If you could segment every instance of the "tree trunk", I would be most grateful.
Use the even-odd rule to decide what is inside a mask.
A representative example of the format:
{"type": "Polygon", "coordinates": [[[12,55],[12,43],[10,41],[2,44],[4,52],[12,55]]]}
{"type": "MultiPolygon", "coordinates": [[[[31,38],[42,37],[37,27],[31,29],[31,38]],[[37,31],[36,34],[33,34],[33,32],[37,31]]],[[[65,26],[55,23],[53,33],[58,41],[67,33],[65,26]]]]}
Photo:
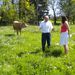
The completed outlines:
{"type": "Polygon", "coordinates": [[[74,16],[72,20],[73,24],[75,24],[75,20],[74,16]]]}
{"type": "Polygon", "coordinates": [[[21,0],[19,0],[19,19],[21,19],[21,0]]]}
{"type": "Polygon", "coordinates": [[[56,25],[56,15],[54,15],[54,25],[56,25]]]}
{"type": "Polygon", "coordinates": [[[54,25],[56,25],[56,19],[57,21],[55,11],[53,7],[54,19],[54,25]]]}
{"type": "Polygon", "coordinates": [[[14,4],[14,0],[12,0],[11,3],[14,4]]]}

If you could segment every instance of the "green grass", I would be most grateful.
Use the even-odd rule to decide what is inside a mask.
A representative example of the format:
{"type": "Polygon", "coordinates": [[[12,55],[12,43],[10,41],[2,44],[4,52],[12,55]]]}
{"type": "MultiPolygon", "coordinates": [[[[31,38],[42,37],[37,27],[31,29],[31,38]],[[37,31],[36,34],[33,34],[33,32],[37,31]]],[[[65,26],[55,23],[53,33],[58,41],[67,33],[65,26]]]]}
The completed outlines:
{"type": "MultiPolygon", "coordinates": [[[[17,36],[12,27],[13,26],[7,26],[3,27],[4,26],[0,27],[0,75],[75,75],[75,35],[73,35],[73,37],[69,39],[69,54],[67,55],[64,54],[64,50],[62,46],[59,45],[60,35],[60,26],[54,26],[55,30],[55,31],[51,33],[52,35],[51,47],[48,50],[46,47],[46,52],[44,53],[42,52],[41,47],[41,33],[38,27],[36,26],[29,26],[25,29],[22,30],[22,34],[17,36]]],[[[71,26],[71,32],[69,33],[75,33],[75,25],[71,25],[70,28],[71,26]]]]}

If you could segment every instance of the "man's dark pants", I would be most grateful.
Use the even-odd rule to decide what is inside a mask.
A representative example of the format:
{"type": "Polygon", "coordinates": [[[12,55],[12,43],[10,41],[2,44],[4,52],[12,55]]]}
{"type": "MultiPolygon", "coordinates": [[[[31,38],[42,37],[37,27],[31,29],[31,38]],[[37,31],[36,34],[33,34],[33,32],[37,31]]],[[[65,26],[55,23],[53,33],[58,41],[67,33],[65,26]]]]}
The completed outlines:
{"type": "Polygon", "coordinates": [[[49,33],[42,33],[42,49],[44,53],[45,49],[45,45],[47,41],[47,47],[51,46],[50,45],[51,38],[51,34],[49,33]]]}

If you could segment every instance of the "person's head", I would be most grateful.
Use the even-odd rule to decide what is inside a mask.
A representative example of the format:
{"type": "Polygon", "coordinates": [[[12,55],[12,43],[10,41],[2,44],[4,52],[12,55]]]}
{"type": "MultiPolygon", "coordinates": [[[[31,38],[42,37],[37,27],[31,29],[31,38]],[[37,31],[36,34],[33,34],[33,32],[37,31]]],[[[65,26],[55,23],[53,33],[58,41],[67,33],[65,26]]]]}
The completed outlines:
{"type": "Polygon", "coordinates": [[[68,20],[66,16],[61,16],[62,22],[63,23],[65,23],[65,21],[69,21],[68,20]]]}
{"type": "Polygon", "coordinates": [[[49,19],[49,16],[45,15],[47,16],[44,16],[44,19],[46,23],[49,19]]]}

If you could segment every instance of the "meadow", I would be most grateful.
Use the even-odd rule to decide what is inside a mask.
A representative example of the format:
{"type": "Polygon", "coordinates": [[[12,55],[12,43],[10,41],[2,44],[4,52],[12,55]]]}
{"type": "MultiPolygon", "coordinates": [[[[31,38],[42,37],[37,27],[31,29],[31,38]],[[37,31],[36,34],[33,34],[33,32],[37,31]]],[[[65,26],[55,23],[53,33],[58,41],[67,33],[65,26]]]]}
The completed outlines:
{"type": "MultiPolygon", "coordinates": [[[[51,46],[48,50],[47,47],[45,53],[42,52],[41,47],[41,33],[38,27],[39,26],[29,26],[26,28],[22,30],[22,34],[20,35],[16,35],[16,34],[13,29],[12,26],[1,26],[0,29],[0,75],[75,75],[75,34],[70,38],[69,39],[69,52],[66,56],[64,53],[64,50],[62,46],[59,45],[60,37],[60,26],[54,26],[55,30],[55,31],[51,33],[52,37],[51,46]]],[[[70,33],[75,33],[75,25],[71,25],[70,28],[70,33]]]]}

